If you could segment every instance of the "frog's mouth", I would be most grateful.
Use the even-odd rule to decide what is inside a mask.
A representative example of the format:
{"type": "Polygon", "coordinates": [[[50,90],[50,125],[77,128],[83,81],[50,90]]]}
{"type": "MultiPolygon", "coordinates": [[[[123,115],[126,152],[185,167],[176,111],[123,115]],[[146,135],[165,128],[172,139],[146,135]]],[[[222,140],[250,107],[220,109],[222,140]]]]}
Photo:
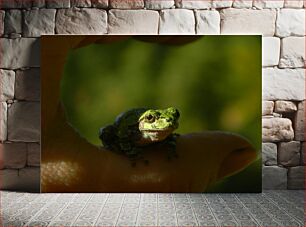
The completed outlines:
{"type": "Polygon", "coordinates": [[[142,136],[141,140],[139,141],[138,142],[139,145],[143,145],[155,142],[157,142],[161,141],[165,139],[173,132],[175,128],[171,127],[167,127],[169,128],[159,129],[151,129],[141,130],[142,136]]]}

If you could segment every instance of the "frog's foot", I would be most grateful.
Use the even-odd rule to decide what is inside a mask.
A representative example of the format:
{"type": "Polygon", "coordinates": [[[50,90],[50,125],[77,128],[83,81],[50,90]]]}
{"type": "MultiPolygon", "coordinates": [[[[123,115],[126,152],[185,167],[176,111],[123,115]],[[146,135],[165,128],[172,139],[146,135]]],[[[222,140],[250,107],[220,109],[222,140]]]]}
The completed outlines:
{"type": "Polygon", "coordinates": [[[149,161],[148,160],[143,157],[145,156],[140,155],[142,151],[142,149],[141,148],[137,148],[135,147],[127,154],[129,159],[130,159],[132,167],[135,167],[137,162],[137,161],[142,160],[143,160],[144,164],[147,165],[149,164],[149,161]]]}

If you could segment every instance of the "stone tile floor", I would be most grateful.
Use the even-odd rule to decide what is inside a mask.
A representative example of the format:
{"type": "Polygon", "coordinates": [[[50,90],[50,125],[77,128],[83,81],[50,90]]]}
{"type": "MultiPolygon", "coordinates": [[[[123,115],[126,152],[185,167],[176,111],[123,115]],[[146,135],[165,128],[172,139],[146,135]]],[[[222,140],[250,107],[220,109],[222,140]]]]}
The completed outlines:
{"type": "Polygon", "coordinates": [[[84,194],[70,193],[63,194],[57,193],[43,194],[24,193],[1,191],[1,205],[3,222],[4,226],[124,226],[242,226],[304,226],[304,191],[265,191],[259,194],[143,194],[105,193],[101,194],[93,193],[84,194]]]}

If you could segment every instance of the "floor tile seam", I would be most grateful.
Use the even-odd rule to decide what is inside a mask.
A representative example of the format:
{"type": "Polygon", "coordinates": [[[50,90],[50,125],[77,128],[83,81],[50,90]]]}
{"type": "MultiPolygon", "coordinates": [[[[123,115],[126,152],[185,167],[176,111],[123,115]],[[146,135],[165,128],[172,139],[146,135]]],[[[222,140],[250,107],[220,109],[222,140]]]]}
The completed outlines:
{"type": "Polygon", "coordinates": [[[102,205],[99,213],[97,216],[95,221],[94,222],[94,226],[97,226],[97,223],[103,212],[103,210],[110,196],[110,194],[108,193],[106,198],[103,204],[103,207],[102,205]]]}
{"type": "Polygon", "coordinates": [[[270,210],[268,210],[264,207],[260,205],[262,204],[255,202],[255,205],[256,203],[259,208],[260,206],[260,210],[261,209],[274,221],[279,225],[277,226],[283,226],[282,223],[278,222],[280,221],[278,220],[272,216],[272,214],[268,211],[270,210]]]}
{"type": "Polygon", "coordinates": [[[27,226],[27,224],[32,222],[37,217],[41,214],[42,214],[43,210],[47,207],[48,207],[50,203],[54,200],[59,197],[59,194],[57,194],[53,197],[52,197],[51,201],[47,201],[43,207],[34,215],[26,222],[24,226],[27,226]]]}
{"type": "Polygon", "coordinates": [[[198,227],[199,225],[199,223],[197,215],[196,215],[193,207],[191,203],[190,196],[191,195],[187,195],[187,198],[191,209],[195,220],[197,224],[198,227]]]}
{"type": "Polygon", "coordinates": [[[270,199],[268,196],[264,195],[264,197],[277,207],[282,211],[288,215],[288,216],[292,218],[296,221],[297,221],[297,223],[303,224],[297,217],[293,216],[289,213],[282,207],[278,205],[278,204],[273,201],[275,200],[270,199]]]}
{"type": "Polygon", "coordinates": [[[118,213],[117,217],[116,218],[115,225],[116,227],[121,213],[121,211],[124,203],[125,197],[126,199],[126,194],[124,194],[122,199],[120,207],[118,213]]]}
{"type": "Polygon", "coordinates": [[[240,223],[241,225],[240,219],[238,219],[234,213],[233,213],[231,208],[227,205],[227,203],[223,198],[218,195],[221,200],[222,200],[226,207],[229,212],[234,219],[237,224],[238,227],[240,223]]]}
{"type": "Polygon", "coordinates": [[[93,196],[93,194],[90,194],[89,198],[84,202],[84,205],[77,214],[76,216],[73,220],[72,222],[71,220],[71,224],[73,227],[73,225],[79,217],[83,211],[87,206],[88,202],[93,196]]]}
{"type": "Polygon", "coordinates": [[[63,206],[61,210],[56,214],[48,224],[48,226],[52,226],[51,224],[55,221],[58,216],[60,216],[60,215],[72,202],[74,197],[78,196],[76,195],[78,194],[74,193],[72,199],[70,199],[66,204],[65,202],[65,206],[63,206]]]}
{"type": "Polygon", "coordinates": [[[237,195],[238,194],[234,194],[235,197],[238,202],[239,203],[240,203],[245,210],[249,212],[248,213],[252,218],[259,227],[261,225],[258,221],[256,217],[254,217],[252,213],[244,204],[239,198],[237,195]]]}
{"type": "Polygon", "coordinates": [[[220,226],[220,223],[214,212],[213,212],[211,207],[210,204],[205,196],[203,197],[202,195],[202,197],[205,201],[208,206],[208,210],[209,209],[211,213],[214,218],[215,223],[216,221],[217,226],[220,226]]]}

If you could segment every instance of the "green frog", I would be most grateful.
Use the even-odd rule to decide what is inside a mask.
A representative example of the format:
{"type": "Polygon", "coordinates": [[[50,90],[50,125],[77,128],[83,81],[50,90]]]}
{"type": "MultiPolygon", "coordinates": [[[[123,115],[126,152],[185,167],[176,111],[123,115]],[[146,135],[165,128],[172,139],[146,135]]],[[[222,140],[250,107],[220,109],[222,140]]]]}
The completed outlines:
{"type": "MultiPolygon", "coordinates": [[[[180,135],[172,132],[178,128],[178,121],[180,114],[176,108],[170,107],[166,109],[159,109],[137,108],[131,109],[118,115],[113,124],[100,128],[99,133],[99,138],[101,139],[103,146],[107,149],[127,156],[132,161],[132,165],[136,165],[136,159],[143,158],[141,155],[144,147],[148,146],[165,144],[169,146],[168,158],[170,161],[173,157],[177,157],[176,150],[176,138],[180,135]]],[[[144,163],[148,163],[147,159],[144,163]]]]}

